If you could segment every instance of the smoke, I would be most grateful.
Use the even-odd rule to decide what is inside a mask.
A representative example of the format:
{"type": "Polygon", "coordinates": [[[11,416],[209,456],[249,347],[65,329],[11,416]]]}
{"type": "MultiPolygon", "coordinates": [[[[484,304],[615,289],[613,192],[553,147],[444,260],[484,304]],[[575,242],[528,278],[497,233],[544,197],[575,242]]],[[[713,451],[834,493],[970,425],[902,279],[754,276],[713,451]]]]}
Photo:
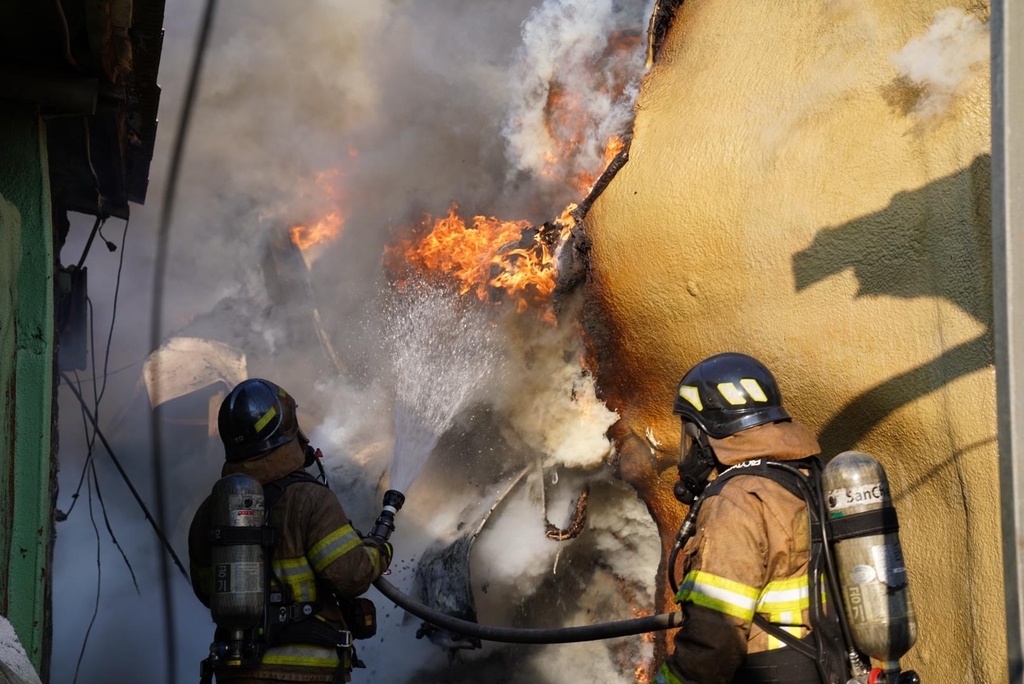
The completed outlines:
{"type": "Polygon", "coordinates": [[[523,171],[559,184],[582,173],[591,174],[602,171],[604,145],[610,136],[623,134],[632,120],[632,110],[645,56],[645,44],[640,38],[639,6],[615,3],[610,0],[550,0],[532,9],[522,28],[522,44],[510,79],[511,101],[503,132],[507,139],[510,172],[523,171]],[[609,45],[609,35],[620,43],[609,45]]]}
{"type": "MultiPolygon", "coordinates": [[[[508,417],[510,438],[524,442],[531,449],[542,454],[546,466],[562,465],[579,468],[593,468],[605,461],[614,448],[606,434],[608,429],[619,417],[597,398],[592,376],[581,367],[580,360],[583,351],[579,332],[574,322],[564,323],[559,327],[539,325],[533,320],[515,320],[505,323],[506,356],[510,365],[508,376],[514,380],[491,398],[497,410],[508,417]]],[[[574,321],[575,317],[571,309],[563,312],[563,320],[574,321]]]]}
{"type": "MultiPolygon", "coordinates": [[[[394,295],[380,264],[384,245],[457,200],[466,212],[509,217],[540,224],[580,197],[578,175],[601,173],[606,139],[627,132],[642,64],[648,0],[610,2],[419,0],[362,3],[351,0],[309,0],[299,9],[276,0],[224,4],[217,18],[189,139],[171,239],[163,330],[228,343],[246,354],[248,374],[280,382],[298,400],[301,425],[324,454],[333,489],[358,528],[371,525],[392,459],[396,395],[419,410],[437,444],[399,517],[393,581],[409,590],[422,551],[451,538],[510,475],[528,465],[562,477],[559,486],[520,485],[488,523],[472,561],[482,622],[506,616],[488,601],[522,607],[513,619],[525,625],[566,624],[582,616],[618,619],[651,605],[659,547],[650,518],[630,490],[602,480],[611,445],[604,433],[616,417],[595,398],[592,379],[580,368],[580,344],[571,312],[557,328],[509,308],[437,295],[394,295]],[[310,227],[334,211],[341,220],[339,233],[301,261],[269,264],[268,249],[297,225],[310,227]],[[594,480],[589,526],[577,540],[558,544],[544,537],[544,512],[559,524],[583,481],[594,480]],[[312,303],[338,361],[329,359],[310,323],[312,303]],[[539,163],[550,152],[560,159],[555,165],[539,163]]],[[[143,497],[151,501],[146,398],[135,387],[146,355],[152,252],[165,166],[184,85],[200,0],[168,0],[161,77],[163,96],[148,205],[134,208],[110,364],[113,372],[100,421],[143,497]]],[[[147,524],[102,455],[97,470],[112,524],[140,582],[139,595],[106,533],[102,534],[102,598],[78,682],[165,680],[158,551],[147,524]]],[[[540,650],[490,646],[451,665],[438,647],[414,638],[415,625],[377,596],[382,636],[361,645],[360,654],[374,670],[355,673],[355,680],[387,679],[467,682],[496,661],[523,669],[512,681],[563,682],[557,659],[577,660],[598,681],[622,681],[624,663],[637,663],[643,654],[601,644],[540,650]]],[[[212,387],[164,406],[168,533],[182,558],[190,519],[220,473],[221,446],[208,432],[209,411],[223,387],[212,387]]],[[[58,529],[54,574],[54,684],[70,683],[94,605],[96,542],[84,492],[78,508],[58,529]]],[[[209,616],[179,577],[174,579],[179,684],[190,682],[214,632],[209,616]]],[[[85,458],[80,413],[61,391],[61,508],[67,509],[85,458]]],[[[98,249],[88,256],[98,339],[110,320],[115,264],[98,249]]],[[[76,262],[89,227],[76,220],[62,261],[76,262]]]]}
{"type": "Polygon", "coordinates": [[[986,70],[990,59],[989,22],[960,8],[947,8],[936,13],[932,24],[924,35],[913,38],[892,58],[899,71],[899,75],[919,91],[910,112],[926,120],[939,118],[944,115],[955,97],[960,94],[972,79],[986,70]]]}

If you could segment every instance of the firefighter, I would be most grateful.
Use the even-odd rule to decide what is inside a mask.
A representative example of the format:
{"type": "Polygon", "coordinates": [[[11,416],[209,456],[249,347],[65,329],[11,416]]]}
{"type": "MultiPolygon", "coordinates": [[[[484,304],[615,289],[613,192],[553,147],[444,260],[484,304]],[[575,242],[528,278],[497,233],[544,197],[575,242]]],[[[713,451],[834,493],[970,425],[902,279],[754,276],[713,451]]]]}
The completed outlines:
{"type": "Polygon", "coordinates": [[[789,462],[802,470],[821,449],[811,431],[793,421],[783,407],[777,382],[764,365],[746,354],[723,353],[704,360],[687,372],[678,386],[673,412],[682,417],[683,433],[676,497],[694,507],[694,532],[682,548],[682,580],[676,598],[684,615],[683,625],[674,637],[674,648],[654,678],[656,684],[743,684],[756,682],[821,683],[822,677],[814,659],[799,651],[793,640],[771,635],[781,631],[809,644],[812,627],[808,607],[809,520],[805,500],[776,480],[753,473],[763,461],[789,462]],[[719,486],[706,484],[713,470],[720,474],[719,486]]]}
{"type": "MultiPolygon", "coordinates": [[[[351,647],[351,634],[342,614],[346,601],[362,594],[390,565],[394,550],[386,540],[362,536],[351,524],[336,496],[322,483],[305,471],[318,457],[298,425],[294,398],[273,382],[253,378],[238,384],[222,402],[217,421],[226,459],[221,476],[243,473],[257,479],[263,486],[269,523],[277,532],[268,553],[274,560],[268,565],[270,594],[284,602],[273,609],[291,618],[285,626],[261,637],[267,640],[257,651],[263,657],[254,667],[230,667],[231,663],[219,663],[215,669],[217,680],[241,684],[268,684],[272,682],[349,682],[354,653],[351,647]]],[[[212,497],[208,497],[197,511],[189,532],[190,571],[195,594],[208,608],[211,604],[212,583],[210,529],[212,497]]]]}

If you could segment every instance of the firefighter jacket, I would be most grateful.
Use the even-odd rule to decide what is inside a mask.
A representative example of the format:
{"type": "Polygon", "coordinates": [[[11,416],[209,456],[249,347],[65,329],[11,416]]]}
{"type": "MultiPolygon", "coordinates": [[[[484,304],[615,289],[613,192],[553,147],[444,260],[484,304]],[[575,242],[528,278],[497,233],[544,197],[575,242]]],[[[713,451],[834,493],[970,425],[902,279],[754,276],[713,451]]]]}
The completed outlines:
{"type": "MultiPolygon", "coordinates": [[[[338,629],[346,629],[335,596],[353,598],[364,593],[389,563],[374,545],[366,544],[350,522],[336,496],[326,487],[310,482],[298,482],[287,487],[271,511],[271,523],[279,535],[273,554],[273,570],[295,601],[317,602],[320,606],[315,617],[338,629]]],[[[339,662],[338,651],[312,644],[271,644],[258,668],[240,670],[217,668],[217,680],[256,679],[285,682],[330,682],[339,662]]],[[[189,532],[190,571],[194,590],[200,601],[209,606],[212,587],[211,551],[207,536],[210,525],[210,498],[206,498],[196,514],[189,532]]],[[[221,476],[242,472],[266,484],[303,468],[304,454],[296,439],[259,457],[238,463],[226,462],[221,476]]]]}
{"type": "MultiPolygon", "coordinates": [[[[800,639],[809,635],[808,596],[809,524],[805,502],[771,479],[754,475],[732,476],[717,493],[703,501],[696,520],[696,532],[682,549],[682,582],[676,598],[684,614],[683,625],[674,637],[674,652],[667,658],[654,680],[655,684],[727,684],[738,680],[737,674],[748,655],[789,647],[751,622],[756,612],[800,639]]],[[[787,462],[816,455],[820,449],[816,439],[807,429],[795,422],[782,422],[750,428],[723,439],[709,439],[718,461],[727,468],[758,457],[787,462]]]]}

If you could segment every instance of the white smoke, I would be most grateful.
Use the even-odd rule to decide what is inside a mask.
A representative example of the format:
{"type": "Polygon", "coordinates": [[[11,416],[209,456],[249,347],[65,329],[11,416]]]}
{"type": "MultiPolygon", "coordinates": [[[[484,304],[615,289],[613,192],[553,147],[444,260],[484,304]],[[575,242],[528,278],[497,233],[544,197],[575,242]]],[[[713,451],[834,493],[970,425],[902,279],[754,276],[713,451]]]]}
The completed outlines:
{"type": "Polygon", "coordinates": [[[602,171],[604,146],[611,136],[623,134],[628,128],[645,57],[645,44],[639,37],[638,7],[629,7],[607,0],[548,0],[532,10],[522,29],[523,43],[509,81],[512,100],[504,128],[511,171],[524,171],[559,184],[582,173],[594,174],[602,171]],[[630,29],[631,48],[619,50],[609,46],[613,36],[630,29]],[[561,107],[571,102],[574,116],[565,118],[561,107]],[[632,74],[626,79],[622,78],[623,73],[632,74]]]}
{"type": "Polygon", "coordinates": [[[562,465],[577,468],[594,468],[606,460],[612,453],[613,445],[605,433],[619,418],[597,398],[593,378],[580,367],[582,347],[578,332],[572,324],[559,327],[532,324],[530,320],[507,324],[506,351],[510,366],[508,384],[493,399],[497,410],[508,417],[510,429],[516,437],[544,456],[545,466],[562,465]]]}
{"type": "Polygon", "coordinates": [[[899,75],[921,90],[911,112],[923,119],[935,119],[944,115],[954,98],[960,94],[974,77],[985,72],[990,61],[990,23],[960,8],[947,8],[936,13],[932,24],[924,35],[913,38],[892,58],[899,71],[899,75]]]}

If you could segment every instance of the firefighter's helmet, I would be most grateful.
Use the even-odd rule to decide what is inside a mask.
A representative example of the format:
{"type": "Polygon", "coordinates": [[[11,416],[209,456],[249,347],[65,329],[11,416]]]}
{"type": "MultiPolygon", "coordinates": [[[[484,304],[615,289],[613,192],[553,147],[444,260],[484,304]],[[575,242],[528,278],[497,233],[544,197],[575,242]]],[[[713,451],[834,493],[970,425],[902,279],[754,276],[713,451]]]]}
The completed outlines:
{"type": "Polygon", "coordinates": [[[284,389],[266,380],[253,378],[244,381],[237,385],[222,402],[218,416],[218,425],[220,436],[225,448],[225,456],[228,461],[240,461],[255,457],[294,439],[299,432],[296,414],[296,402],[284,389]]]}
{"type": "Polygon", "coordinates": [[[748,355],[730,352],[716,355],[699,362],[685,374],[679,384],[675,398],[673,413],[681,415],[685,421],[694,423],[713,438],[723,438],[749,428],[768,423],[789,420],[790,416],[782,406],[781,394],[775,379],[762,363],[748,355]]]}

